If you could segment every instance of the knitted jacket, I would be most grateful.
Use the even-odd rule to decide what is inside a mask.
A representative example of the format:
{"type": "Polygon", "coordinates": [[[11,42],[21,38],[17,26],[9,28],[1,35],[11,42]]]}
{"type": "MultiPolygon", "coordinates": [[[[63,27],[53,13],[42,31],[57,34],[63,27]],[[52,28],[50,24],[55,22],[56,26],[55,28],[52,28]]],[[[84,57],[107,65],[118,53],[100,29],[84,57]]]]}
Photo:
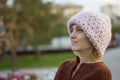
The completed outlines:
{"type": "Polygon", "coordinates": [[[102,62],[92,63],[82,63],[81,65],[73,77],[72,76],[73,73],[77,66],[80,61],[80,60],[77,56],[76,59],[74,59],[66,61],[60,65],[60,66],[55,76],[54,80],[112,80],[111,72],[110,71],[106,65],[102,62]]]}

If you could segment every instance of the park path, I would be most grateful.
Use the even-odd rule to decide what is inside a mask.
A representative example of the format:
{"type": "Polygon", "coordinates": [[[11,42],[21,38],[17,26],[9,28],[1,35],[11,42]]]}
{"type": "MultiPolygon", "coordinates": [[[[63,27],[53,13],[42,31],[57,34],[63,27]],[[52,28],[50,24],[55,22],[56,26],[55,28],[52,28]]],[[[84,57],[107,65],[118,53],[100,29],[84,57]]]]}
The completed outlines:
{"type": "MultiPolygon", "coordinates": [[[[111,80],[119,80],[120,78],[120,47],[116,47],[118,48],[112,48],[106,51],[104,56],[103,59],[103,60],[110,69],[111,70],[113,79],[111,80]]],[[[29,69],[21,69],[21,71],[26,72],[34,73],[37,74],[38,77],[42,78],[42,80],[53,80],[54,77],[57,70],[57,68],[55,67],[51,68],[42,68],[38,69],[40,68],[37,68],[33,69],[35,68],[29,69]]],[[[11,72],[10,70],[6,70],[4,71],[0,71],[0,76],[7,77],[7,74],[11,72]]]]}

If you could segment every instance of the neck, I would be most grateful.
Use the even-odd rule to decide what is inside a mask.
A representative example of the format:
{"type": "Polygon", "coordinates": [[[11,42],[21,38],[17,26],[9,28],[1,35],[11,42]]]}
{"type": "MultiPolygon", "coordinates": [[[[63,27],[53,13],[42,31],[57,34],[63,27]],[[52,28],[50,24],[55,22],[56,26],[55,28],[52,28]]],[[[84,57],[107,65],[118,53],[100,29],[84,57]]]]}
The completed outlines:
{"type": "MultiPolygon", "coordinates": [[[[80,64],[85,63],[95,63],[101,61],[101,60],[96,59],[94,55],[93,57],[94,49],[92,47],[88,47],[90,48],[87,48],[83,50],[78,51],[77,54],[77,55],[80,59],[80,64]]],[[[96,54],[97,54],[97,53],[96,52],[96,54]]]]}

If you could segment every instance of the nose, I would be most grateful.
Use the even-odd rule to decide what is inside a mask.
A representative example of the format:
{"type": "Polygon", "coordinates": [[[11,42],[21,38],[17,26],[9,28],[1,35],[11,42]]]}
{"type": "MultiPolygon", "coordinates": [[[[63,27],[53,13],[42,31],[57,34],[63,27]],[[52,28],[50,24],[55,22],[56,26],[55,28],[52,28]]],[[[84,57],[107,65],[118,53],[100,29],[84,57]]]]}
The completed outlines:
{"type": "Polygon", "coordinates": [[[75,31],[74,31],[70,33],[70,38],[72,39],[76,38],[76,34],[75,31]]]}

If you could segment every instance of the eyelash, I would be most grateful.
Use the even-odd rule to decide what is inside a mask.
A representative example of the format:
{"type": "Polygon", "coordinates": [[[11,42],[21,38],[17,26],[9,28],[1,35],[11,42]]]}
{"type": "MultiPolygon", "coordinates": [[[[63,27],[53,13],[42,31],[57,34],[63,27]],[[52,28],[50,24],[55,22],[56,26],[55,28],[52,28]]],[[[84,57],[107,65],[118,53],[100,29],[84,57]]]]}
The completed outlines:
{"type": "MultiPolygon", "coordinates": [[[[80,32],[84,32],[83,31],[82,29],[76,29],[76,31],[80,32]]],[[[73,31],[72,27],[71,29],[70,27],[70,33],[74,32],[73,31]]]]}
{"type": "Polygon", "coordinates": [[[70,27],[70,33],[74,32],[73,31],[72,27],[71,29],[70,27]]]}
{"type": "Polygon", "coordinates": [[[83,30],[81,29],[76,29],[78,30],[76,31],[83,32],[83,30]]]}

